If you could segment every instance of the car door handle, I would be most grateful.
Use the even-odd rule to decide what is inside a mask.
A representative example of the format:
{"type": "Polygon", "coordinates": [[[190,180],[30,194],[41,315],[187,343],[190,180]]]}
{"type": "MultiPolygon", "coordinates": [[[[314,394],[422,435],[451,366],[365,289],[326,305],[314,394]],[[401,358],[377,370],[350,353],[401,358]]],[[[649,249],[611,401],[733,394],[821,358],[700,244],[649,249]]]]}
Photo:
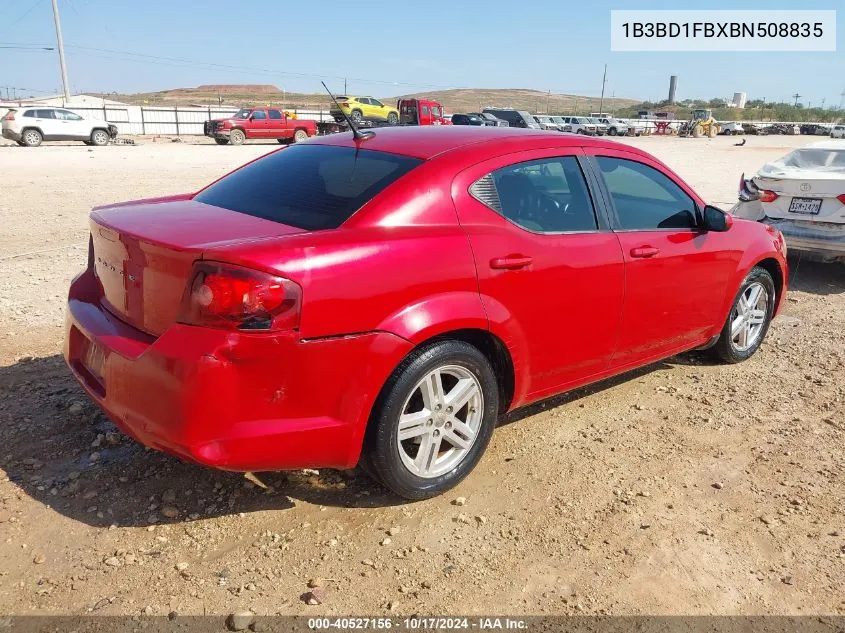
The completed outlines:
{"type": "Polygon", "coordinates": [[[656,255],[660,252],[658,248],[650,246],[643,246],[637,247],[631,249],[630,253],[631,257],[636,258],[648,258],[652,257],[656,255]]]}
{"type": "Polygon", "coordinates": [[[490,260],[490,266],[492,269],[513,270],[520,269],[529,266],[532,262],[534,258],[518,255],[513,256],[499,257],[490,260]]]}

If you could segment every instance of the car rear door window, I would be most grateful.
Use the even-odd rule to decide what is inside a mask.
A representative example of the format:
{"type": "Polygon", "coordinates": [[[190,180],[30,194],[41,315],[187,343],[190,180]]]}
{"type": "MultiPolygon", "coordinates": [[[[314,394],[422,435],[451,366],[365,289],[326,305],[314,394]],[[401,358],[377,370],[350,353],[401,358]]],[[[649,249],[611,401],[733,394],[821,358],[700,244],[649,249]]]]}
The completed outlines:
{"type": "Polygon", "coordinates": [[[54,112],[57,119],[69,121],[82,121],[84,118],[72,112],[65,110],[55,110],[54,112]]]}
{"type": "Polygon", "coordinates": [[[656,169],[642,163],[626,159],[598,156],[596,160],[612,199],[621,230],[689,229],[695,229],[697,225],[695,201],[683,189],[667,176],[656,169]]]}
{"type": "Polygon", "coordinates": [[[565,156],[518,163],[497,170],[481,178],[470,187],[470,193],[477,199],[516,225],[531,232],[540,233],[581,232],[598,230],[594,208],[586,182],[577,159],[573,156],[565,156]]]}
{"type": "Polygon", "coordinates": [[[389,185],[423,162],[418,159],[382,152],[343,147],[312,145],[297,145],[270,154],[235,171],[200,192],[194,199],[203,203],[278,222],[306,230],[317,230],[338,228],[362,206],[389,185]]]}
{"type": "Polygon", "coordinates": [[[36,118],[47,119],[56,119],[54,110],[46,109],[36,110],[36,118]]]}

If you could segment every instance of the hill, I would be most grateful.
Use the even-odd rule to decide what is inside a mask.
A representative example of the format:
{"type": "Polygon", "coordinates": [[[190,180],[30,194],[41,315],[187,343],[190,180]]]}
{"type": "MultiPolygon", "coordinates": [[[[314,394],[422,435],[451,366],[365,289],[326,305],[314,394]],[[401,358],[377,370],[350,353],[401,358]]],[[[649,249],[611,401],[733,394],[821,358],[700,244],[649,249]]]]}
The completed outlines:
{"type": "MultiPolygon", "coordinates": [[[[210,84],[191,88],[179,88],[154,92],[130,94],[110,94],[101,96],[136,105],[159,105],[163,106],[192,105],[222,105],[239,106],[270,105],[283,106],[287,108],[328,108],[329,96],[321,93],[290,93],[269,85],[210,84]]],[[[569,94],[556,94],[528,89],[451,89],[392,96],[377,97],[388,104],[395,104],[396,100],[403,97],[431,98],[441,102],[448,113],[475,111],[487,106],[509,107],[537,113],[584,113],[599,110],[600,98],[569,94]]],[[[605,97],[603,109],[609,111],[636,104],[638,100],[605,97]]]]}

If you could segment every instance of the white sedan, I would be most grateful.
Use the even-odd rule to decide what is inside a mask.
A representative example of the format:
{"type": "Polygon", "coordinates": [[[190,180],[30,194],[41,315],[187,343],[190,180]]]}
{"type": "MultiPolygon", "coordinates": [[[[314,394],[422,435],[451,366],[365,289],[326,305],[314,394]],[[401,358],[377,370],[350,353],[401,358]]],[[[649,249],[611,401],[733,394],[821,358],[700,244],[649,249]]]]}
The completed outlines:
{"type": "Polygon", "coordinates": [[[785,237],[788,248],[810,254],[816,259],[845,261],[845,143],[838,141],[822,141],[795,150],[774,162],[763,165],[754,177],[747,180],[743,175],[740,181],[739,202],[730,210],[733,215],[765,223],[781,231],[785,237]]]}

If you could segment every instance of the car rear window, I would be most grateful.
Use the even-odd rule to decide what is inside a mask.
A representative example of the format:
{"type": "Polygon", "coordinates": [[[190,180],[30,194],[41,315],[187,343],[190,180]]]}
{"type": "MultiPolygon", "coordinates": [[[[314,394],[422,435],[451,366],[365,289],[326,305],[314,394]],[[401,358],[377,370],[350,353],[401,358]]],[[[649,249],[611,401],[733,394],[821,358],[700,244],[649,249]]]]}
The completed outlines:
{"type": "Polygon", "coordinates": [[[344,147],[313,145],[299,145],[278,151],[245,166],[208,187],[196,196],[195,200],[214,206],[278,222],[306,230],[330,229],[339,227],[361,207],[389,185],[423,162],[419,159],[381,152],[344,147]]]}

